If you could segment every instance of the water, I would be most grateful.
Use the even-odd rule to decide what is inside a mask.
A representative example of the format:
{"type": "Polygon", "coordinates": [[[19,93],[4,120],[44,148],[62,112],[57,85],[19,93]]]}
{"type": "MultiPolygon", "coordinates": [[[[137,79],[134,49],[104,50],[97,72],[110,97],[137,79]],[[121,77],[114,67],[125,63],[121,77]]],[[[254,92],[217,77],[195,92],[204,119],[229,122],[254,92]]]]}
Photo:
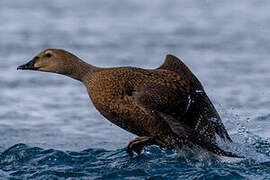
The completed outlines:
{"type": "Polygon", "coordinates": [[[270,2],[261,0],[253,1],[197,1],[171,0],[165,1],[121,0],[117,1],[101,0],[88,1],[81,0],[36,1],[32,0],[18,1],[0,0],[0,7],[0,175],[1,179],[68,179],[227,179],[270,179],[270,143],[269,139],[270,103],[269,83],[270,77],[270,63],[269,59],[270,39],[270,2]],[[47,48],[61,48],[70,51],[91,64],[104,67],[132,65],[147,68],[155,68],[161,64],[166,54],[171,53],[181,58],[201,80],[208,94],[214,103],[235,143],[231,145],[221,144],[224,148],[228,148],[245,156],[243,160],[214,157],[210,154],[190,150],[178,152],[161,150],[157,147],[147,147],[140,157],[129,158],[125,151],[125,146],[135,136],[124,131],[110,123],[97,112],[90,101],[83,85],[76,81],[60,75],[36,72],[17,72],[15,67],[29,60],[39,52],[47,48]]]}

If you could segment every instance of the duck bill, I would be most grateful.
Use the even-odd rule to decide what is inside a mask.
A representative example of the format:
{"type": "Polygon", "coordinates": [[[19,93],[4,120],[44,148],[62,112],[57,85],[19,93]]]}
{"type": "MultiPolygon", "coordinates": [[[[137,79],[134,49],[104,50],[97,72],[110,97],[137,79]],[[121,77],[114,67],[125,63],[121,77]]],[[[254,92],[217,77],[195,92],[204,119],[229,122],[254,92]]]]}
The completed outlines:
{"type": "Polygon", "coordinates": [[[18,66],[17,69],[18,70],[37,70],[40,68],[36,67],[35,68],[35,64],[37,60],[35,57],[34,59],[33,59],[27,63],[23,65],[18,66]]]}

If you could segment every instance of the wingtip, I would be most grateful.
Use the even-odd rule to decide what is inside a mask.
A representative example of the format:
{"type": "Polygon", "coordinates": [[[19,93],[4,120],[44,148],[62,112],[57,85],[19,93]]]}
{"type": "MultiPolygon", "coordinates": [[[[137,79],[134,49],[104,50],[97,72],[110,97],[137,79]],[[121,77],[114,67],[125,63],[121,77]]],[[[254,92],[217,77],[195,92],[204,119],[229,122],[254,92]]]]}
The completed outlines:
{"type": "Polygon", "coordinates": [[[167,54],[166,57],[166,59],[174,58],[178,58],[177,57],[171,54],[167,54]]]}

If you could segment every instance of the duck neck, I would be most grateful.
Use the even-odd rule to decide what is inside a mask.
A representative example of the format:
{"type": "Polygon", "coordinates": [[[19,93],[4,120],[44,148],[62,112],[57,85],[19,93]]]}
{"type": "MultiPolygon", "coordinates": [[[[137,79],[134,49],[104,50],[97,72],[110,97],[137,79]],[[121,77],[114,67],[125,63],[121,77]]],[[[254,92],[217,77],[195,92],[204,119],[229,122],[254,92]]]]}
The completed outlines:
{"type": "Polygon", "coordinates": [[[99,68],[96,67],[81,60],[80,60],[75,63],[72,64],[71,68],[69,68],[69,73],[67,74],[66,75],[72,78],[80,81],[84,83],[85,79],[89,78],[94,72],[98,71],[99,68]]]}

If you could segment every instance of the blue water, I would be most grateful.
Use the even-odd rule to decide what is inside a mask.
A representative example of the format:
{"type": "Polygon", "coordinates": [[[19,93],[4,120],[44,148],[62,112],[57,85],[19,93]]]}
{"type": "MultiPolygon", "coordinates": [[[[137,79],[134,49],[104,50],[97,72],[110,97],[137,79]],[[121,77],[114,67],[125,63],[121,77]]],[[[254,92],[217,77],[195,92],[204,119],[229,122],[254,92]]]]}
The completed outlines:
{"type": "Polygon", "coordinates": [[[255,1],[237,0],[220,1],[148,0],[120,0],[116,1],[104,0],[56,0],[39,1],[31,0],[0,0],[0,179],[7,179],[145,179],[270,179],[270,112],[270,94],[269,90],[270,70],[270,2],[259,0],[255,1]],[[136,137],[110,123],[97,112],[90,101],[83,85],[76,81],[60,75],[36,72],[16,72],[17,66],[29,60],[39,52],[47,48],[61,48],[70,51],[91,64],[104,67],[119,66],[136,66],[146,68],[155,68],[161,64],[166,54],[171,53],[181,58],[185,62],[201,81],[220,114],[226,127],[234,140],[234,144],[219,143],[222,147],[247,157],[243,159],[216,157],[200,150],[192,150],[166,151],[154,146],[145,148],[141,156],[130,158],[125,151],[126,144],[136,137]]]}

